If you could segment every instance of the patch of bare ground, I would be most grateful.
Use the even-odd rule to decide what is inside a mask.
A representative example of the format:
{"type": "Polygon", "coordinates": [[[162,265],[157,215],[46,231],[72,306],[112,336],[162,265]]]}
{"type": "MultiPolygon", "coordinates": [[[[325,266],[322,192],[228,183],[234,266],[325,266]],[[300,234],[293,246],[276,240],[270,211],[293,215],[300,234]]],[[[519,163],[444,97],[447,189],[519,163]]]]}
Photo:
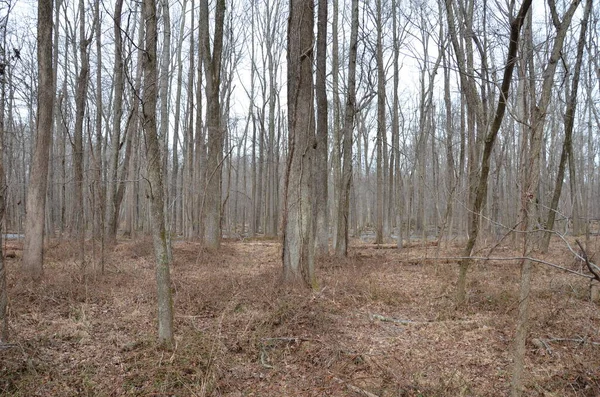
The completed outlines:
{"type": "MultiPolygon", "coordinates": [[[[476,262],[469,276],[469,303],[458,311],[452,301],[458,266],[455,261],[435,258],[458,256],[461,246],[440,247],[413,242],[402,251],[355,242],[347,259],[320,258],[317,265],[319,288],[315,292],[281,285],[280,244],[276,241],[262,240],[225,242],[219,252],[207,252],[194,242],[175,242],[172,273],[175,310],[176,347],[171,351],[161,350],[155,342],[155,282],[151,240],[123,241],[106,252],[104,276],[97,273],[98,265],[82,267],[75,259],[77,251],[72,243],[51,243],[46,257],[44,282],[36,286],[20,282],[19,257],[7,259],[9,280],[11,348],[0,350],[0,394],[19,396],[369,396],[494,396],[507,395],[511,368],[511,353],[517,306],[519,270],[517,262],[476,262]]],[[[600,308],[588,299],[588,281],[536,264],[532,294],[531,324],[526,365],[526,396],[600,396],[600,308]]],[[[545,259],[578,270],[581,265],[559,240],[545,259]]],[[[493,256],[514,256],[519,254],[507,247],[498,246],[493,256]]]]}

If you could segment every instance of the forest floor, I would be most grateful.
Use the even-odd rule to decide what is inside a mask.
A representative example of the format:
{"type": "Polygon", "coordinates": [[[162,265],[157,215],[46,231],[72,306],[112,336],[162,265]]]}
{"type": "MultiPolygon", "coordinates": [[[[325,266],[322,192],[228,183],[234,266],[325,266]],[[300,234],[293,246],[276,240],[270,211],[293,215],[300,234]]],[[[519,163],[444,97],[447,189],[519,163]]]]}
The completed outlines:
{"type": "MultiPolygon", "coordinates": [[[[459,255],[461,244],[438,250],[435,245],[413,242],[400,252],[354,241],[348,259],[322,258],[317,262],[318,289],[314,292],[281,284],[280,243],[268,240],[226,241],[218,252],[201,251],[198,243],[174,242],[175,261],[172,269],[175,315],[176,348],[168,352],[157,346],[154,264],[150,239],[138,241],[123,240],[107,254],[103,276],[90,267],[82,270],[75,260],[76,245],[51,241],[46,254],[44,282],[36,286],[21,282],[19,242],[6,242],[9,289],[11,348],[0,350],[0,395],[29,396],[343,396],[497,396],[508,395],[518,300],[519,267],[517,261],[477,262],[469,272],[468,303],[461,309],[454,308],[453,299],[458,266],[456,261],[434,259],[459,255]]],[[[525,385],[527,396],[600,396],[600,306],[589,301],[589,281],[542,265],[534,265],[531,320],[527,346],[525,385]]],[[[562,241],[557,240],[546,259],[576,271],[582,268],[562,241]]],[[[494,250],[494,257],[518,255],[514,249],[501,245],[494,250]]]]}

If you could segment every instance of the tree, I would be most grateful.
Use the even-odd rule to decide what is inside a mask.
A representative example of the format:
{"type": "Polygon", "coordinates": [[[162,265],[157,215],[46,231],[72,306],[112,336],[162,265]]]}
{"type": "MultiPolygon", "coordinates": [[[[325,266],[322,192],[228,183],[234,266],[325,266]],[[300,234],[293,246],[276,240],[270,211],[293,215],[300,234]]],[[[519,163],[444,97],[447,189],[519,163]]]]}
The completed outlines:
{"type": "Polygon", "coordinates": [[[79,31],[79,40],[80,70],[77,77],[76,88],[76,108],[75,123],[73,143],[73,172],[75,185],[74,194],[74,224],[71,231],[72,235],[79,239],[79,262],[82,267],[84,264],[84,247],[85,237],[84,206],[84,194],[83,190],[84,180],[84,156],[83,133],[83,126],[86,109],[88,85],[89,81],[89,57],[87,49],[90,41],[85,34],[85,15],[84,0],[79,0],[79,12],[80,16],[79,31]]]}
{"type": "MultiPolygon", "coordinates": [[[[506,64],[504,71],[501,87],[493,120],[486,135],[484,148],[478,181],[473,189],[474,197],[469,226],[469,238],[463,252],[463,257],[468,258],[471,254],[479,233],[480,216],[487,196],[488,177],[490,169],[491,153],[504,116],[512,79],[512,73],[517,59],[518,43],[521,29],[526,15],[531,5],[531,0],[524,0],[516,17],[511,21],[509,43],[506,64]]],[[[446,8],[451,41],[458,59],[458,63],[461,79],[461,83],[466,92],[468,109],[478,121],[479,128],[484,128],[484,124],[482,119],[483,103],[477,92],[474,79],[467,74],[466,70],[467,64],[464,51],[459,43],[454,16],[454,6],[451,0],[446,0],[446,8]]],[[[466,300],[466,276],[470,263],[470,259],[463,259],[460,263],[460,271],[457,286],[456,303],[461,306],[466,300]]]]}
{"type": "Polygon", "coordinates": [[[173,343],[173,305],[171,292],[170,271],[170,250],[167,246],[169,241],[166,236],[166,232],[164,212],[164,192],[161,167],[162,162],[156,122],[158,87],[157,64],[157,28],[156,5],[155,0],[144,0],[142,7],[142,19],[145,23],[145,35],[143,64],[144,80],[142,99],[142,124],[146,142],[147,167],[148,175],[148,193],[151,203],[151,216],[153,243],[155,252],[158,308],[158,336],[159,342],[167,347],[171,347],[173,343]]]}
{"type": "Polygon", "coordinates": [[[328,205],[328,111],[326,85],[326,64],[327,42],[327,12],[328,4],[327,0],[318,0],[318,16],[317,39],[316,46],[317,50],[316,71],[316,79],[315,84],[317,104],[317,147],[315,159],[315,168],[316,234],[316,249],[318,254],[322,255],[328,253],[329,229],[328,214],[329,210],[328,205]]]}
{"type": "MultiPolygon", "coordinates": [[[[0,344],[7,341],[9,336],[7,311],[8,301],[6,277],[6,272],[3,249],[4,227],[5,203],[5,198],[6,190],[5,185],[4,162],[4,141],[5,119],[6,89],[6,69],[0,73],[0,344]]],[[[10,4],[5,16],[0,17],[0,63],[7,69],[6,38],[6,30],[10,8],[10,4]]]]}
{"type": "Polygon", "coordinates": [[[314,0],[290,0],[287,43],[288,47],[287,59],[288,95],[288,155],[285,181],[283,225],[283,274],[285,282],[300,283],[310,287],[315,287],[314,260],[313,200],[311,187],[313,148],[315,137],[313,70],[313,52],[314,0]]]}
{"type": "MultiPolygon", "coordinates": [[[[114,23],[114,63],[113,67],[114,91],[112,105],[111,149],[108,164],[108,176],[106,202],[106,229],[105,233],[108,244],[115,244],[118,224],[118,219],[123,196],[123,191],[122,184],[118,183],[119,157],[119,153],[121,146],[121,123],[123,112],[124,78],[125,71],[124,67],[123,52],[122,27],[121,24],[123,0],[115,0],[113,17],[114,23]]],[[[126,155],[126,157],[123,164],[126,172],[129,161],[126,155]]]]}
{"type": "Polygon", "coordinates": [[[337,236],[335,240],[335,252],[337,256],[347,256],[348,248],[349,213],[352,173],[352,160],[352,145],[354,129],[356,109],[356,68],[358,41],[359,15],[358,0],[352,0],[352,16],[348,66],[348,90],[346,98],[344,122],[342,135],[343,135],[342,153],[343,165],[342,163],[341,182],[338,190],[337,221],[337,236]]]}
{"type": "MultiPolygon", "coordinates": [[[[549,209],[545,227],[547,229],[542,240],[541,247],[542,252],[547,252],[549,247],[550,241],[553,231],[559,200],[561,195],[567,161],[567,157],[572,154],[572,138],[575,121],[575,117],[577,106],[577,100],[579,83],[587,30],[588,22],[591,11],[591,1],[587,0],[585,10],[580,29],[580,35],[577,47],[577,53],[574,68],[571,87],[571,91],[568,95],[567,106],[565,114],[565,134],[564,141],[562,146],[560,160],[553,194],[549,209]]],[[[572,168],[572,161],[568,168],[572,168]]],[[[571,176],[571,180],[575,179],[571,176]]]]}
{"type": "MultiPolygon", "coordinates": [[[[533,247],[533,232],[536,222],[536,200],[539,182],[540,168],[540,155],[542,147],[543,129],[550,100],[557,66],[562,54],[563,45],[574,14],[581,0],[573,0],[569,5],[561,21],[557,13],[555,4],[553,0],[549,0],[549,4],[553,22],[556,32],[547,64],[543,72],[542,86],[539,99],[536,100],[535,90],[530,92],[531,100],[537,102],[530,104],[532,111],[530,115],[531,119],[527,126],[528,137],[530,144],[521,198],[520,230],[523,235],[523,258],[529,257],[533,247]]],[[[513,374],[511,385],[511,396],[518,397],[522,392],[522,374],[524,366],[525,347],[529,318],[529,305],[531,286],[531,261],[525,258],[521,263],[521,277],[519,289],[519,309],[516,329],[513,374]]],[[[529,73],[534,73],[534,69],[530,67],[529,73]]],[[[529,62],[533,63],[530,58],[529,62]]]]}
{"type": "Polygon", "coordinates": [[[376,235],[375,244],[382,244],[384,237],[384,181],[385,177],[384,172],[384,152],[388,149],[384,147],[384,143],[386,132],[386,120],[385,109],[386,103],[385,80],[385,67],[383,57],[383,30],[382,7],[382,0],[376,0],[376,32],[377,36],[376,49],[377,77],[377,134],[376,145],[377,149],[376,170],[377,179],[376,184],[376,235]]]}
{"type": "Polygon", "coordinates": [[[33,152],[26,206],[25,236],[24,243],[22,265],[27,276],[36,281],[41,279],[43,271],[43,252],[48,168],[49,158],[49,151],[52,140],[52,133],[54,102],[54,75],[52,69],[53,56],[52,58],[53,0],[39,0],[38,5],[37,40],[38,68],[39,81],[37,96],[36,131],[34,152],[33,152]]]}
{"type": "Polygon", "coordinates": [[[221,61],[223,45],[223,33],[225,10],[225,0],[217,0],[215,11],[215,28],[211,51],[208,17],[209,10],[208,5],[208,0],[201,0],[200,7],[200,25],[203,31],[200,38],[202,45],[202,59],[206,76],[207,107],[207,153],[206,176],[205,201],[202,206],[203,244],[209,248],[218,248],[221,240],[221,168],[223,156],[223,144],[225,133],[221,121],[220,87],[221,83],[221,61]]]}

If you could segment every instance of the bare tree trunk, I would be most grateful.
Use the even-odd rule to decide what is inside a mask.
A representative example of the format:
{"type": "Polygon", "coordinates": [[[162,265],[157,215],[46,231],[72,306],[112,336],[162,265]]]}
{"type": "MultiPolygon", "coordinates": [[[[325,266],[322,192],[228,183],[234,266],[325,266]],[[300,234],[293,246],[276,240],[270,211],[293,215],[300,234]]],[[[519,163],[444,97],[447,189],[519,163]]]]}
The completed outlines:
{"type": "MultiPolygon", "coordinates": [[[[485,138],[485,143],[478,183],[476,188],[469,228],[469,237],[462,256],[466,258],[470,256],[476,241],[479,231],[479,220],[487,195],[488,178],[490,168],[491,154],[497,134],[500,128],[506,108],[506,104],[512,79],[512,74],[517,58],[518,40],[525,16],[530,8],[531,0],[525,0],[522,4],[518,14],[511,23],[509,45],[506,64],[494,118],[485,138]]],[[[446,0],[446,7],[448,19],[450,37],[456,54],[459,60],[462,84],[468,92],[468,111],[478,115],[483,111],[481,99],[477,95],[474,80],[468,79],[463,71],[466,64],[463,53],[458,42],[458,38],[455,24],[453,7],[450,0],[446,0]]],[[[457,286],[456,304],[460,306],[465,303],[466,297],[466,275],[471,262],[468,258],[460,261],[460,271],[457,286]]]]}
{"type": "Polygon", "coordinates": [[[332,112],[333,146],[332,151],[333,185],[333,195],[332,216],[331,223],[333,227],[333,236],[332,243],[338,256],[338,237],[344,235],[344,230],[338,230],[340,223],[338,216],[340,212],[339,203],[340,192],[343,186],[342,178],[341,161],[340,117],[339,77],[339,55],[338,32],[338,19],[339,9],[338,0],[333,0],[332,11],[332,53],[331,57],[332,69],[332,83],[333,107],[332,112]]]}
{"type": "Polygon", "coordinates": [[[95,205],[94,210],[95,223],[94,224],[94,239],[100,239],[100,262],[102,274],[104,271],[104,234],[105,212],[105,190],[103,182],[103,152],[102,148],[103,144],[102,127],[103,106],[102,89],[102,52],[100,10],[100,1],[95,5],[94,14],[94,19],[96,39],[97,66],[96,77],[96,114],[95,135],[96,137],[94,159],[94,185],[93,183],[95,205]]]}
{"type": "Polygon", "coordinates": [[[328,209],[328,116],[326,82],[327,25],[327,0],[318,0],[318,25],[317,42],[316,79],[315,84],[317,103],[317,144],[315,168],[315,193],[316,215],[316,251],[318,255],[323,255],[328,253],[329,238],[328,209]]]}
{"type": "Polygon", "coordinates": [[[314,270],[314,252],[313,205],[311,184],[313,148],[315,138],[313,70],[313,53],[311,49],[313,45],[314,7],[314,0],[290,0],[288,27],[287,73],[288,77],[288,161],[286,173],[283,230],[283,272],[284,280],[291,283],[302,283],[309,287],[316,288],[316,281],[314,270]]]}
{"type": "Polygon", "coordinates": [[[106,216],[106,228],[105,232],[107,243],[113,245],[116,241],[116,233],[117,233],[120,202],[117,198],[118,182],[118,175],[119,153],[121,145],[121,123],[123,111],[124,77],[123,44],[121,23],[123,0],[116,0],[115,4],[113,17],[114,25],[114,44],[115,48],[113,72],[114,78],[113,105],[112,110],[113,116],[111,140],[111,149],[109,158],[108,173],[106,216]]]}
{"type": "MultiPolygon", "coordinates": [[[[179,183],[180,176],[179,171],[179,137],[181,106],[181,94],[183,82],[182,73],[183,75],[182,51],[184,35],[185,22],[181,19],[178,40],[176,62],[178,66],[175,111],[175,115],[173,133],[172,175],[171,182],[171,199],[173,207],[172,218],[173,228],[176,232],[180,230],[182,222],[181,199],[180,193],[183,188],[179,183]]],[[[182,6],[182,14],[186,13],[187,0],[184,0],[182,6]]]]}
{"type": "Polygon", "coordinates": [[[224,130],[221,124],[221,106],[220,102],[221,68],[223,41],[223,32],[225,12],[225,0],[217,0],[215,11],[215,27],[211,50],[211,42],[208,19],[209,13],[208,0],[201,0],[200,7],[200,25],[204,31],[201,38],[203,45],[202,55],[206,77],[207,107],[207,147],[206,189],[205,201],[203,205],[203,217],[201,221],[203,228],[203,243],[206,248],[219,248],[221,239],[221,196],[222,166],[221,161],[223,156],[224,130]]]}
{"type": "Polygon", "coordinates": [[[8,299],[6,277],[6,270],[3,251],[5,216],[5,198],[7,189],[5,185],[4,162],[5,111],[6,103],[6,68],[11,66],[7,65],[6,48],[6,28],[9,15],[0,18],[0,41],[0,60],[5,66],[5,72],[0,77],[0,346],[3,342],[7,342],[9,338],[8,317],[7,309],[8,305],[8,299]]]}
{"type": "Polygon", "coordinates": [[[85,36],[85,15],[84,0],[79,0],[79,12],[80,16],[79,27],[79,52],[81,64],[76,86],[76,108],[75,123],[73,145],[73,175],[75,184],[74,193],[74,205],[73,207],[74,223],[71,230],[72,236],[77,238],[79,242],[78,250],[80,266],[85,267],[85,233],[84,210],[83,185],[84,173],[83,174],[84,162],[83,131],[83,125],[86,109],[87,95],[89,75],[89,58],[87,50],[89,41],[85,36]]]}
{"type": "Polygon", "coordinates": [[[383,55],[382,30],[383,30],[382,13],[382,0],[376,0],[376,22],[377,38],[376,49],[377,71],[377,138],[376,142],[377,148],[376,171],[377,178],[376,185],[376,233],[375,244],[383,244],[384,220],[384,172],[383,168],[384,156],[384,136],[386,133],[386,127],[385,108],[386,104],[385,81],[385,75],[383,55]]]}
{"type": "Polygon", "coordinates": [[[26,206],[27,210],[26,216],[24,245],[22,265],[27,276],[37,281],[41,279],[43,272],[43,253],[45,218],[49,149],[52,142],[52,127],[54,103],[54,81],[52,67],[52,58],[53,0],[38,0],[38,20],[37,24],[38,44],[37,52],[39,81],[37,97],[36,130],[35,148],[33,152],[26,206]]]}
{"type": "MultiPolygon", "coordinates": [[[[525,182],[521,196],[521,231],[523,231],[523,256],[528,257],[533,247],[533,238],[532,233],[536,224],[536,206],[540,169],[540,155],[542,143],[543,128],[554,82],[554,78],[558,62],[561,56],[565,38],[573,16],[581,0],[573,0],[566,11],[562,21],[559,20],[554,2],[549,1],[552,18],[557,32],[553,45],[548,63],[543,73],[543,80],[540,98],[537,104],[532,104],[533,112],[529,129],[530,141],[530,147],[525,182]]],[[[519,292],[519,311],[515,338],[513,368],[511,387],[511,396],[517,397],[522,395],[522,379],[524,367],[525,349],[529,319],[529,306],[531,283],[531,262],[524,259],[521,263],[521,278],[519,292]]],[[[535,100],[535,90],[531,94],[535,100]]],[[[535,70],[530,70],[531,74],[535,70]]]]}
{"type": "Polygon", "coordinates": [[[338,222],[336,230],[337,236],[335,240],[335,254],[338,256],[347,256],[348,252],[348,239],[350,196],[353,170],[352,163],[353,159],[352,152],[352,145],[355,121],[356,103],[356,66],[358,39],[359,17],[358,0],[353,0],[352,5],[351,30],[348,67],[348,90],[346,99],[344,125],[343,128],[343,168],[341,178],[341,182],[338,193],[339,195],[337,221],[338,222]]]}
{"type": "Polygon", "coordinates": [[[157,25],[155,0],[144,0],[142,7],[142,17],[145,22],[145,55],[143,59],[144,81],[142,111],[142,125],[146,140],[148,168],[148,191],[151,202],[152,231],[156,261],[157,296],[158,302],[158,338],[160,343],[169,348],[173,345],[173,305],[171,293],[169,248],[166,236],[163,199],[164,192],[162,179],[160,147],[157,134],[156,115],[158,85],[156,56],[157,52],[157,25]]]}
{"type": "MultiPolygon", "coordinates": [[[[191,238],[195,236],[195,232],[194,228],[198,226],[196,222],[196,214],[198,209],[194,208],[195,194],[193,183],[194,177],[194,99],[194,85],[195,63],[196,58],[194,51],[196,44],[194,37],[195,25],[195,1],[191,0],[191,20],[189,50],[189,61],[187,99],[187,113],[185,117],[187,125],[184,134],[184,154],[183,183],[182,188],[184,215],[184,237],[191,238]]],[[[195,170],[198,172],[204,172],[204,170],[195,170]]],[[[201,88],[197,87],[198,91],[201,88]]]]}
{"type": "MultiPolygon", "coordinates": [[[[169,66],[171,62],[171,23],[169,5],[169,0],[160,0],[161,5],[163,25],[163,45],[161,57],[159,88],[160,106],[160,138],[163,144],[162,157],[162,167],[164,186],[164,202],[165,226],[167,231],[166,236],[168,242],[167,247],[171,246],[170,242],[172,230],[172,222],[170,222],[170,214],[169,209],[170,201],[168,177],[168,151],[169,141],[168,137],[169,127],[169,111],[168,104],[170,103],[169,92],[169,66]]],[[[168,251],[169,257],[173,254],[168,251]]]]}
{"type": "MultiPolygon", "coordinates": [[[[565,114],[565,135],[564,142],[562,147],[560,160],[556,178],[555,187],[549,209],[548,216],[545,227],[547,231],[545,233],[541,245],[541,251],[547,254],[555,220],[562,189],[568,153],[572,153],[572,137],[577,106],[577,96],[584,50],[589,16],[591,12],[591,0],[586,0],[586,5],[580,29],[580,34],[577,49],[577,56],[574,68],[574,74],[572,80],[572,87],[568,97],[567,108],[565,114]]],[[[574,180],[574,173],[570,178],[574,180]]],[[[570,162],[569,167],[572,167],[570,162]]]]}
{"type": "Polygon", "coordinates": [[[389,170],[394,174],[393,182],[394,186],[394,197],[395,195],[394,207],[396,219],[396,227],[397,231],[396,244],[398,249],[403,249],[403,235],[402,231],[403,215],[402,209],[403,205],[401,185],[402,179],[400,168],[400,119],[399,96],[398,92],[399,86],[399,64],[400,42],[398,31],[398,6],[396,0],[392,0],[393,26],[393,92],[392,125],[392,139],[393,169],[389,170]]]}

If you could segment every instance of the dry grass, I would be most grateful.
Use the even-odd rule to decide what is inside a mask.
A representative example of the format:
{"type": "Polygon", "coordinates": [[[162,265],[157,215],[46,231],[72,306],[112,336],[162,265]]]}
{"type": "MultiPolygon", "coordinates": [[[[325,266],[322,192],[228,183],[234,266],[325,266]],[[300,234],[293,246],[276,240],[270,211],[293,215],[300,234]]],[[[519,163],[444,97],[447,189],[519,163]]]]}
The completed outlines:
{"type": "MultiPolygon", "coordinates": [[[[512,338],[515,324],[519,274],[517,264],[488,262],[475,265],[470,274],[468,306],[456,311],[451,300],[458,266],[453,262],[433,260],[439,247],[415,243],[401,252],[356,243],[348,259],[321,258],[318,266],[319,290],[314,292],[283,286],[280,279],[280,247],[276,241],[226,242],[220,252],[203,252],[196,243],[176,242],[173,270],[175,305],[176,349],[164,352],[155,343],[155,287],[151,240],[121,242],[106,255],[106,274],[98,275],[95,266],[80,267],[76,260],[77,250],[69,243],[51,243],[47,256],[44,282],[36,287],[20,282],[19,256],[8,258],[11,335],[15,348],[0,351],[0,394],[19,396],[121,396],[355,396],[371,394],[378,396],[506,396],[510,379],[512,338]]],[[[532,299],[530,339],[582,339],[549,342],[547,350],[530,342],[526,365],[527,396],[600,396],[600,344],[600,315],[600,308],[587,300],[587,282],[544,267],[536,267],[532,299]]],[[[564,246],[557,242],[548,258],[568,266],[577,266],[564,246]]],[[[441,256],[457,255],[460,246],[440,251],[441,256]]],[[[515,255],[509,248],[499,247],[494,255],[515,255]]],[[[11,250],[20,253],[16,244],[11,250]]]]}

